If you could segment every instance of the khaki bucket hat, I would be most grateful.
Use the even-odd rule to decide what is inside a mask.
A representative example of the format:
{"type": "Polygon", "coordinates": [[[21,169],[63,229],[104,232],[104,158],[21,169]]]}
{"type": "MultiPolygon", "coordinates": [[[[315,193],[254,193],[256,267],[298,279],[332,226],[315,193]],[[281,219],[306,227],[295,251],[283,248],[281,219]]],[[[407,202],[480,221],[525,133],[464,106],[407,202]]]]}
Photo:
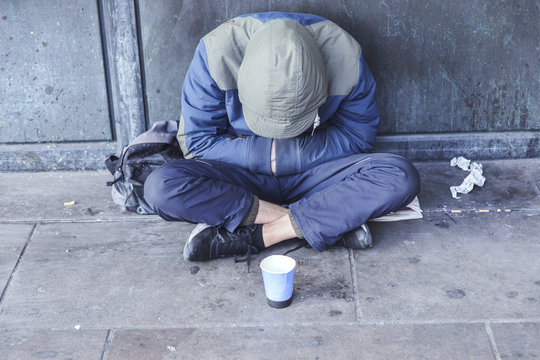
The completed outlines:
{"type": "Polygon", "coordinates": [[[267,22],[258,29],[248,42],[243,60],[238,72],[238,92],[245,120],[249,128],[256,134],[263,137],[279,139],[296,137],[312,127],[317,116],[318,108],[326,101],[328,89],[326,68],[320,50],[311,34],[301,25],[295,21],[287,19],[278,19],[267,22]]]}

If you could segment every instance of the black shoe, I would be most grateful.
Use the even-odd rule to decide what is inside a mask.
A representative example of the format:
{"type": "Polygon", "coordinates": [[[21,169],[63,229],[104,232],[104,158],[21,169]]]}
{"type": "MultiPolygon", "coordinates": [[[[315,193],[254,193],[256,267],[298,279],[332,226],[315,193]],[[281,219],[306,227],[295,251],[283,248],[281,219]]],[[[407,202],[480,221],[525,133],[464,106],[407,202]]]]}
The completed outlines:
{"type": "Polygon", "coordinates": [[[355,249],[364,249],[372,246],[372,238],[371,233],[367,225],[363,224],[362,226],[345,234],[342,239],[337,242],[337,244],[342,246],[346,248],[355,249]]]}
{"type": "Polygon", "coordinates": [[[198,224],[191,233],[185,245],[183,253],[184,259],[190,261],[200,261],[230,256],[246,255],[247,259],[243,260],[236,259],[238,261],[248,261],[248,269],[251,253],[257,254],[261,251],[252,244],[252,235],[259,225],[255,225],[244,227],[240,227],[232,233],[222,228],[218,228],[205,224],[198,224]]]}

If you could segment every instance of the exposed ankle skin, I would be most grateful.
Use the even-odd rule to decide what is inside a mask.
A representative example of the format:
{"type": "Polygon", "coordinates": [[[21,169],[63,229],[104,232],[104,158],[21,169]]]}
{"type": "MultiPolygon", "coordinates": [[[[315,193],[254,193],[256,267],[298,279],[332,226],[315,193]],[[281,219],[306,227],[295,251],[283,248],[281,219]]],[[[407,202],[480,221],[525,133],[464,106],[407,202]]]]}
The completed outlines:
{"type": "Polygon", "coordinates": [[[291,239],[296,237],[295,231],[291,223],[290,218],[287,211],[284,215],[272,222],[264,224],[262,230],[263,236],[263,240],[266,247],[271,246],[285,240],[291,239]]]}
{"type": "Polygon", "coordinates": [[[259,199],[259,207],[257,215],[255,219],[255,224],[267,224],[277,220],[282,217],[288,213],[288,209],[278,205],[268,202],[259,199]]]}

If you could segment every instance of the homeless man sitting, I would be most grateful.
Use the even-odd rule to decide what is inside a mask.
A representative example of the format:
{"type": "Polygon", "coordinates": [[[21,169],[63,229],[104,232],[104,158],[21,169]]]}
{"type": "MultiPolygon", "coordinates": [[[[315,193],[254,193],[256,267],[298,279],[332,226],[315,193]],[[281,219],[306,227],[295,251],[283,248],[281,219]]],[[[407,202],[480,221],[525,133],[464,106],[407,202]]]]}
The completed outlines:
{"type": "Polygon", "coordinates": [[[419,174],[407,159],[392,154],[372,153],[379,121],[374,79],[367,66],[360,45],[348,33],[329,20],[315,15],[271,12],[239,16],[219,26],[200,41],[184,81],[182,93],[182,109],[178,137],[185,159],[165,164],[150,175],[145,184],[145,199],[164,220],[198,223],[187,240],[183,254],[186,260],[197,261],[237,255],[250,255],[287,239],[302,238],[318,252],[335,244],[351,248],[371,247],[371,236],[365,223],[369,220],[400,209],[412,201],[419,191],[419,174]]]}

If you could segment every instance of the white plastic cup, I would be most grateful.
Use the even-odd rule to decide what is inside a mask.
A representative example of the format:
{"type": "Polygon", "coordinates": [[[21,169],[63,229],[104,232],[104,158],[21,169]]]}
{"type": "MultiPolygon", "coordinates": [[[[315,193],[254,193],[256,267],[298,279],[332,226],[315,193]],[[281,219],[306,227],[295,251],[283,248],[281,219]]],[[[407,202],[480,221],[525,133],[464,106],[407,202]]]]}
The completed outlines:
{"type": "Polygon", "coordinates": [[[262,272],[265,291],[269,306],[276,308],[284,308],[290,305],[292,301],[293,285],[294,274],[296,266],[296,261],[290,257],[282,255],[271,255],[262,260],[260,264],[262,272]]]}

